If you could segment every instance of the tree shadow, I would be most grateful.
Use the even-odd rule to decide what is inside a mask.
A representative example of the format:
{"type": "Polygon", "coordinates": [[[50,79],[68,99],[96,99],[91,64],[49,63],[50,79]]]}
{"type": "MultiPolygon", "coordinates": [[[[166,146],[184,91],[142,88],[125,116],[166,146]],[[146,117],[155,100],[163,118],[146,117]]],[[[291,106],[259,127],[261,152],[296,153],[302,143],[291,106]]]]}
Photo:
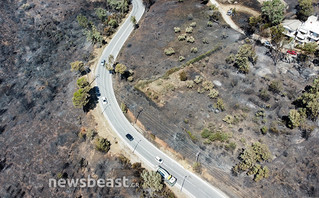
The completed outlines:
{"type": "Polygon", "coordinates": [[[97,105],[98,101],[98,97],[101,95],[98,87],[96,86],[94,86],[94,87],[90,89],[88,93],[89,95],[89,101],[83,108],[84,112],[89,112],[89,111],[94,109],[97,105]]]}

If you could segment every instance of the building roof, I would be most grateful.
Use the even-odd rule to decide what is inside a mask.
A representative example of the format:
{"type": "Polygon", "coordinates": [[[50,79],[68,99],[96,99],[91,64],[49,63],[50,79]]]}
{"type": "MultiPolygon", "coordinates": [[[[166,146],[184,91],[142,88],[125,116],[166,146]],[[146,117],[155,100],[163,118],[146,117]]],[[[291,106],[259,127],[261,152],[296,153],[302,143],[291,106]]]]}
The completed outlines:
{"type": "Polygon", "coordinates": [[[319,34],[319,21],[317,16],[309,16],[306,22],[304,22],[301,26],[302,29],[308,30],[317,34],[319,34]]]}
{"type": "Polygon", "coordinates": [[[298,20],[292,19],[286,19],[288,20],[284,20],[282,23],[284,27],[290,29],[291,31],[295,31],[301,26],[302,22],[298,20]]]}

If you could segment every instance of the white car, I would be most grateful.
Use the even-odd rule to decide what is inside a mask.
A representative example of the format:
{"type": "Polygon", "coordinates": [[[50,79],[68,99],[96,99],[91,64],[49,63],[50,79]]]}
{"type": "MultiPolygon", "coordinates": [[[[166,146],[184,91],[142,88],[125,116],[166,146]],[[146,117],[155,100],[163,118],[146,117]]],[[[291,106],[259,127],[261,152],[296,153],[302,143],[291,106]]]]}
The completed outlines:
{"type": "Polygon", "coordinates": [[[108,102],[106,98],[107,97],[102,97],[102,102],[103,104],[107,104],[108,102]]]}
{"type": "Polygon", "coordinates": [[[155,159],[159,164],[162,164],[163,162],[163,160],[158,156],[156,156],[155,159]]]}
{"type": "Polygon", "coordinates": [[[106,61],[104,60],[101,61],[101,66],[104,66],[106,61]]]}

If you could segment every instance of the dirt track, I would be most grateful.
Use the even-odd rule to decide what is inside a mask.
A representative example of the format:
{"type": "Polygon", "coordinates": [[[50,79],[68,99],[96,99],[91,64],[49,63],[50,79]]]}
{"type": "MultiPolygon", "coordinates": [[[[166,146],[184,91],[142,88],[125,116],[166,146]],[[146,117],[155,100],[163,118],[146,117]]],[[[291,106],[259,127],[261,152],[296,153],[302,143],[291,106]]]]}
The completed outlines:
{"type": "Polygon", "coordinates": [[[250,14],[254,16],[257,16],[261,14],[257,11],[251,8],[241,5],[235,5],[237,4],[229,5],[219,3],[215,0],[210,0],[210,3],[213,4],[217,5],[222,16],[226,23],[233,29],[243,34],[244,34],[244,31],[236,24],[235,23],[230,16],[227,15],[227,11],[232,8],[235,8],[236,10],[237,11],[246,13],[250,14]]]}

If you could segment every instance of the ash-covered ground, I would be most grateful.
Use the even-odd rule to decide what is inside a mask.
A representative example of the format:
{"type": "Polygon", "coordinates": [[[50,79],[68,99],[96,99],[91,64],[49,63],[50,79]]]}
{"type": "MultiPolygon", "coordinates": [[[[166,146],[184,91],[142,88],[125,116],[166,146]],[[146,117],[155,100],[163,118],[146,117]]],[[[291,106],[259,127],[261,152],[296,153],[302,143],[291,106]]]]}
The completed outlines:
{"type": "Polygon", "coordinates": [[[100,197],[104,196],[121,197],[139,197],[135,188],[87,188],[83,189],[77,188],[49,188],[49,178],[87,178],[88,175],[103,178],[109,178],[122,177],[125,172],[132,179],[138,179],[139,174],[131,170],[131,166],[127,166],[115,158],[97,152],[90,142],[83,142],[78,136],[81,128],[91,127],[93,121],[88,119],[83,110],[74,108],[72,102],[72,97],[76,87],[76,74],[70,71],[70,62],[77,60],[82,60],[86,61],[92,52],[93,46],[88,42],[83,34],[83,30],[78,24],[76,18],[78,14],[94,16],[95,8],[106,6],[104,2],[96,2],[85,0],[77,0],[73,1],[63,0],[3,0],[0,4],[0,137],[0,197],[100,197]]]}
{"type": "Polygon", "coordinates": [[[281,119],[294,107],[292,103],[302,92],[306,86],[312,84],[313,79],[318,73],[318,68],[314,65],[302,66],[294,62],[289,63],[280,61],[276,66],[269,55],[269,49],[257,43],[253,44],[259,59],[256,64],[251,66],[249,74],[242,74],[237,72],[236,68],[226,63],[225,59],[232,53],[236,54],[239,47],[245,43],[244,37],[221,23],[214,23],[212,27],[207,27],[208,16],[212,11],[198,0],[185,1],[180,3],[168,1],[157,1],[146,14],[139,27],[127,42],[120,55],[118,61],[134,71],[134,82],[129,82],[115,77],[116,83],[116,92],[118,100],[127,104],[129,109],[139,120],[150,135],[149,140],[153,141],[155,137],[161,139],[171,148],[179,153],[192,165],[196,162],[197,154],[201,153],[198,158],[204,169],[213,176],[211,183],[233,197],[314,197],[319,196],[318,182],[319,166],[314,162],[319,160],[319,148],[317,144],[319,136],[318,123],[310,121],[306,123],[312,130],[309,137],[304,135],[309,133],[298,129],[292,130],[283,125],[281,119]],[[252,177],[248,177],[243,173],[237,177],[232,174],[231,169],[238,161],[238,154],[248,145],[257,140],[267,144],[273,156],[273,162],[265,163],[271,171],[270,177],[259,182],[254,182],[252,177]],[[214,84],[224,102],[226,111],[221,112],[215,110],[216,100],[212,100],[207,96],[208,92],[199,93],[200,86],[196,85],[191,89],[184,86],[177,76],[173,74],[167,77],[163,77],[166,72],[216,47],[218,44],[223,48],[206,58],[178,72],[185,71],[189,80],[194,80],[195,76],[199,75],[214,84]],[[228,141],[236,143],[236,150],[230,151],[225,149],[225,143],[217,142],[205,144],[200,131],[209,126],[226,131],[233,135],[228,141]],[[195,38],[194,44],[178,40],[178,35],[185,33],[185,28],[196,22],[193,32],[189,34],[195,38]],[[222,120],[226,115],[245,115],[238,124],[229,125],[222,120]],[[276,80],[282,84],[282,94],[274,94],[268,91],[269,83],[276,80]],[[260,132],[260,128],[264,125],[270,128],[276,123],[277,132],[269,132],[265,135],[260,132]],[[265,114],[265,120],[258,120],[255,113],[264,108],[265,114]],[[167,57],[163,50],[172,46],[176,53],[167,57]],[[266,102],[260,95],[261,91],[265,92],[269,98],[266,102]],[[146,88],[135,89],[139,82],[145,83],[146,88]],[[181,27],[181,33],[174,33],[174,27],[181,27]],[[187,61],[179,63],[179,56],[184,56],[187,61]],[[191,52],[192,47],[198,47],[197,54],[191,52]],[[202,43],[203,38],[207,40],[209,44],[202,43]]]}

